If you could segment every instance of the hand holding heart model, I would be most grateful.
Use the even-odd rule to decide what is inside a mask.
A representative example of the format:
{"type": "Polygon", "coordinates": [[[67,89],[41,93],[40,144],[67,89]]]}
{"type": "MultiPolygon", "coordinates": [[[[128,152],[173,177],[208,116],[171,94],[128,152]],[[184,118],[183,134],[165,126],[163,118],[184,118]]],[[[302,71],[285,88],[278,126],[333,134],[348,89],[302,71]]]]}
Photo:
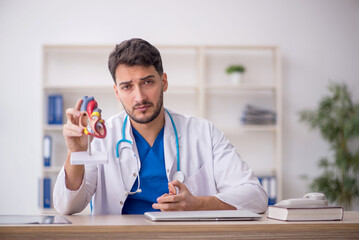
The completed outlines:
{"type": "Polygon", "coordinates": [[[101,109],[98,108],[98,105],[93,96],[89,97],[88,96],[84,96],[83,98],[82,96],[83,101],[81,107],[81,115],[79,120],[80,124],[80,126],[84,128],[84,133],[98,138],[105,138],[107,133],[106,129],[105,122],[101,117],[101,109]]]}

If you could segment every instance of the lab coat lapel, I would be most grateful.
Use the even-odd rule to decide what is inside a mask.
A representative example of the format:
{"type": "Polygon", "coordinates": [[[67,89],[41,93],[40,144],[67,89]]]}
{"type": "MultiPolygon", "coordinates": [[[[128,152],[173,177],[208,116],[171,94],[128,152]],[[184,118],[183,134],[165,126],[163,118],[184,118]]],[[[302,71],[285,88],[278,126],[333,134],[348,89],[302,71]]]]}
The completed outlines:
{"type": "MultiPolygon", "coordinates": [[[[165,159],[166,173],[169,181],[173,180],[169,177],[172,176],[177,170],[177,158],[176,143],[176,139],[173,126],[171,120],[169,116],[166,111],[165,118],[164,141],[164,151],[165,159]]],[[[179,138],[180,140],[180,136],[178,136],[179,138]]]]}

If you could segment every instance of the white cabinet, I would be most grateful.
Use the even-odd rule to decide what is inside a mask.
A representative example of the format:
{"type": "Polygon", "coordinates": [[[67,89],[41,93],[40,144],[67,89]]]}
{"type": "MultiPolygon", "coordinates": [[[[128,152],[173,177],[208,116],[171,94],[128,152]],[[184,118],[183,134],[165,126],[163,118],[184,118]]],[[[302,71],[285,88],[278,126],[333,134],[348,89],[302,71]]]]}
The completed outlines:
{"type": "MultiPolygon", "coordinates": [[[[162,56],[164,71],[168,74],[169,89],[164,95],[164,106],[178,112],[205,118],[214,123],[231,141],[239,153],[255,172],[257,176],[275,176],[277,180],[277,200],[282,198],[282,135],[281,76],[279,49],[271,46],[158,46],[162,56]],[[240,121],[241,115],[246,104],[251,104],[277,112],[277,123],[273,125],[261,125],[243,126],[240,121]],[[233,85],[225,71],[230,64],[243,64],[246,68],[242,83],[238,85],[233,85]]],[[[117,101],[113,89],[113,81],[107,67],[108,55],[115,46],[86,46],[48,45],[43,47],[43,135],[49,135],[52,139],[52,150],[51,167],[42,167],[44,177],[51,177],[53,184],[66,156],[67,152],[65,143],[62,136],[62,126],[47,125],[47,99],[50,94],[62,94],[64,102],[64,109],[74,106],[77,100],[85,95],[94,96],[103,112],[104,120],[122,110],[122,105],[117,101]]],[[[63,121],[66,121],[65,113],[63,121]]]]}

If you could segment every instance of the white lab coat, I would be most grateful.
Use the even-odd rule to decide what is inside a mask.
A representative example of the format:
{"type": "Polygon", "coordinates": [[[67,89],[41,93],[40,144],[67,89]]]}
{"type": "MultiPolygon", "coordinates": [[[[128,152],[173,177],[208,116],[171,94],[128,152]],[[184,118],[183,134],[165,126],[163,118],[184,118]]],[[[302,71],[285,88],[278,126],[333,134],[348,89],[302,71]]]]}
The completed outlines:
{"type": "MultiPolygon", "coordinates": [[[[267,205],[267,196],[253,172],[249,167],[240,157],[231,143],[224,137],[223,133],[206,120],[170,112],[178,132],[180,155],[180,167],[185,176],[184,184],[194,196],[215,196],[222,201],[240,209],[245,209],[259,213],[266,211],[267,205]]],[[[62,214],[70,214],[81,212],[93,197],[93,214],[121,214],[126,197],[125,193],[130,190],[135,181],[141,164],[129,121],[126,125],[126,138],[135,144],[121,143],[119,149],[120,158],[116,158],[116,145],[118,140],[122,139],[122,127],[126,113],[122,112],[112,117],[106,122],[107,134],[106,139],[93,139],[92,146],[93,151],[108,152],[109,158],[108,164],[98,165],[86,165],[83,183],[77,191],[68,190],[65,185],[65,169],[60,170],[54,189],[53,199],[55,209],[62,214]]],[[[173,181],[173,174],[177,171],[176,140],[173,127],[170,118],[166,112],[165,117],[164,142],[165,165],[168,181],[173,181]]]]}

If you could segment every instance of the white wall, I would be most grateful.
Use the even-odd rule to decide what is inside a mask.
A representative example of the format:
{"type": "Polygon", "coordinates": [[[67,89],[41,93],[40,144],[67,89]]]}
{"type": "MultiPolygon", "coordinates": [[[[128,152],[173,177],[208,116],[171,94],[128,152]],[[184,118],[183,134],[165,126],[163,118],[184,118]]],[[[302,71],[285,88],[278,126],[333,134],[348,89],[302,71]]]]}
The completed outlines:
{"type": "Polygon", "coordinates": [[[114,44],[132,37],[141,37],[155,44],[163,44],[278,45],[282,51],[283,60],[284,152],[284,197],[299,197],[307,191],[307,184],[298,178],[300,174],[307,174],[312,177],[318,174],[316,163],[320,157],[328,155],[328,145],[320,139],[318,132],[310,132],[304,124],[298,122],[298,110],[312,108],[326,91],[326,86],[329,78],[344,81],[349,85],[356,100],[359,100],[358,82],[359,70],[359,1],[355,0],[215,0],[187,0],[177,1],[155,0],[112,1],[70,0],[55,1],[37,0],[0,0],[0,111],[2,115],[0,122],[0,214],[37,213],[37,180],[40,175],[41,157],[41,45],[46,44],[114,44]]]}

